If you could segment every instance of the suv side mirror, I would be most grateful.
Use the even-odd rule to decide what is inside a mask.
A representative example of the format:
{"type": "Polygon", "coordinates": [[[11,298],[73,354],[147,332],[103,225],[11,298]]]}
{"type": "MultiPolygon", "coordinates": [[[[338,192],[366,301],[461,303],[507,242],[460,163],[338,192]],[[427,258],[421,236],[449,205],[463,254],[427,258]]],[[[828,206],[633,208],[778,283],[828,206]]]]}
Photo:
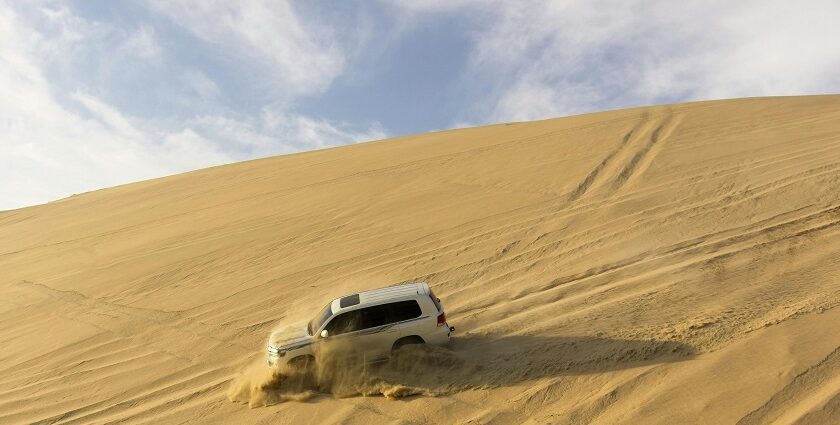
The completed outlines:
{"type": "Polygon", "coordinates": [[[321,338],[327,338],[329,334],[327,330],[325,329],[323,330],[322,330],[320,334],[321,338]]]}

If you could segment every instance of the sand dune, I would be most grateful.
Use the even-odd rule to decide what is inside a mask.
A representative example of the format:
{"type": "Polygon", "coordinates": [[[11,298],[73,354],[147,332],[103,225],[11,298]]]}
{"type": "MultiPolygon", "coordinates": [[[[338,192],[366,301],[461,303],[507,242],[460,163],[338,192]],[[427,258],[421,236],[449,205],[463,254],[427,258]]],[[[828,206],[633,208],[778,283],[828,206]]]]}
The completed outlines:
{"type": "Polygon", "coordinates": [[[715,101],[614,111],[551,120],[448,131],[247,162],[87,193],[39,206],[0,213],[0,423],[441,423],[589,423],[840,424],[840,145],[840,95],[715,101]],[[253,364],[262,365],[267,334],[279,325],[309,317],[334,296],[412,279],[425,279],[443,300],[456,333],[451,352],[422,353],[409,370],[389,366],[360,377],[342,392],[271,393],[254,407],[229,395],[253,364]]]}

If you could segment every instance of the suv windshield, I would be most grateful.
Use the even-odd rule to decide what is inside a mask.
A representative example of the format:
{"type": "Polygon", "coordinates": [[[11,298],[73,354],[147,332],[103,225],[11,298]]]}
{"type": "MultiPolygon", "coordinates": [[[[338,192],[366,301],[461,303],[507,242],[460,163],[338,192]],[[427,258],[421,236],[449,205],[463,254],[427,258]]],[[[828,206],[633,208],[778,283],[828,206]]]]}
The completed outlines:
{"type": "Polygon", "coordinates": [[[329,303],[309,322],[307,328],[309,335],[313,335],[316,330],[318,329],[331,317],[333,313],[331,309],[331,303],[329,303]]]}

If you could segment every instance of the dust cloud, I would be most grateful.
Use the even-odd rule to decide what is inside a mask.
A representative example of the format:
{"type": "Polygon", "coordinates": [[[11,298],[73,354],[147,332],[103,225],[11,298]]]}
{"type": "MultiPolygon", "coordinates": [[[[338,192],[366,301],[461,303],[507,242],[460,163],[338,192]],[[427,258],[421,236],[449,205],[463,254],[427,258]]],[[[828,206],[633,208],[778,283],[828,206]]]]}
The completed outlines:
{"type": "Polygon", "coordinates": [[[324,395],[342,398],[358,396],[383,396],[389,399],[398,399],[410,396],[439,396],[466,389],[464,385],[457,385],[457,376],[465,361],[450,349],[421,345],[409,345],[401,348],[394,353],[390,361],[376,364],[368,364],[337,356],[339,349],[317,350],[314,365],[306,368],[295,368],[285,365],[278,367],[270,367],[262,360],[253,363],[234,379],[227,394],[230,401],[246,403],[251,407],[267,406],[287,401],[305,401],[319,395],[324,395]]]}

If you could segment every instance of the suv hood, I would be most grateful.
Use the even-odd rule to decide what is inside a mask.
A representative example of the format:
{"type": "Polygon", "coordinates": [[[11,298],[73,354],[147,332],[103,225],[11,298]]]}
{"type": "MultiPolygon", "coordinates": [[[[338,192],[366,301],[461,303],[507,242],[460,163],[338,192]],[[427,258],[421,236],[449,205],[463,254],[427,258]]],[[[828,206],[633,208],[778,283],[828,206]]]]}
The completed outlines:
{"type": "Polygon", "coordinates": [[[289,348],[295,346],[303,345],[309,343],[314,338],[307,333],[307,322],[302,322],[296,324],[284,327],[272,332],[269,339],[269,347],[278,348],[289,348]]]}

